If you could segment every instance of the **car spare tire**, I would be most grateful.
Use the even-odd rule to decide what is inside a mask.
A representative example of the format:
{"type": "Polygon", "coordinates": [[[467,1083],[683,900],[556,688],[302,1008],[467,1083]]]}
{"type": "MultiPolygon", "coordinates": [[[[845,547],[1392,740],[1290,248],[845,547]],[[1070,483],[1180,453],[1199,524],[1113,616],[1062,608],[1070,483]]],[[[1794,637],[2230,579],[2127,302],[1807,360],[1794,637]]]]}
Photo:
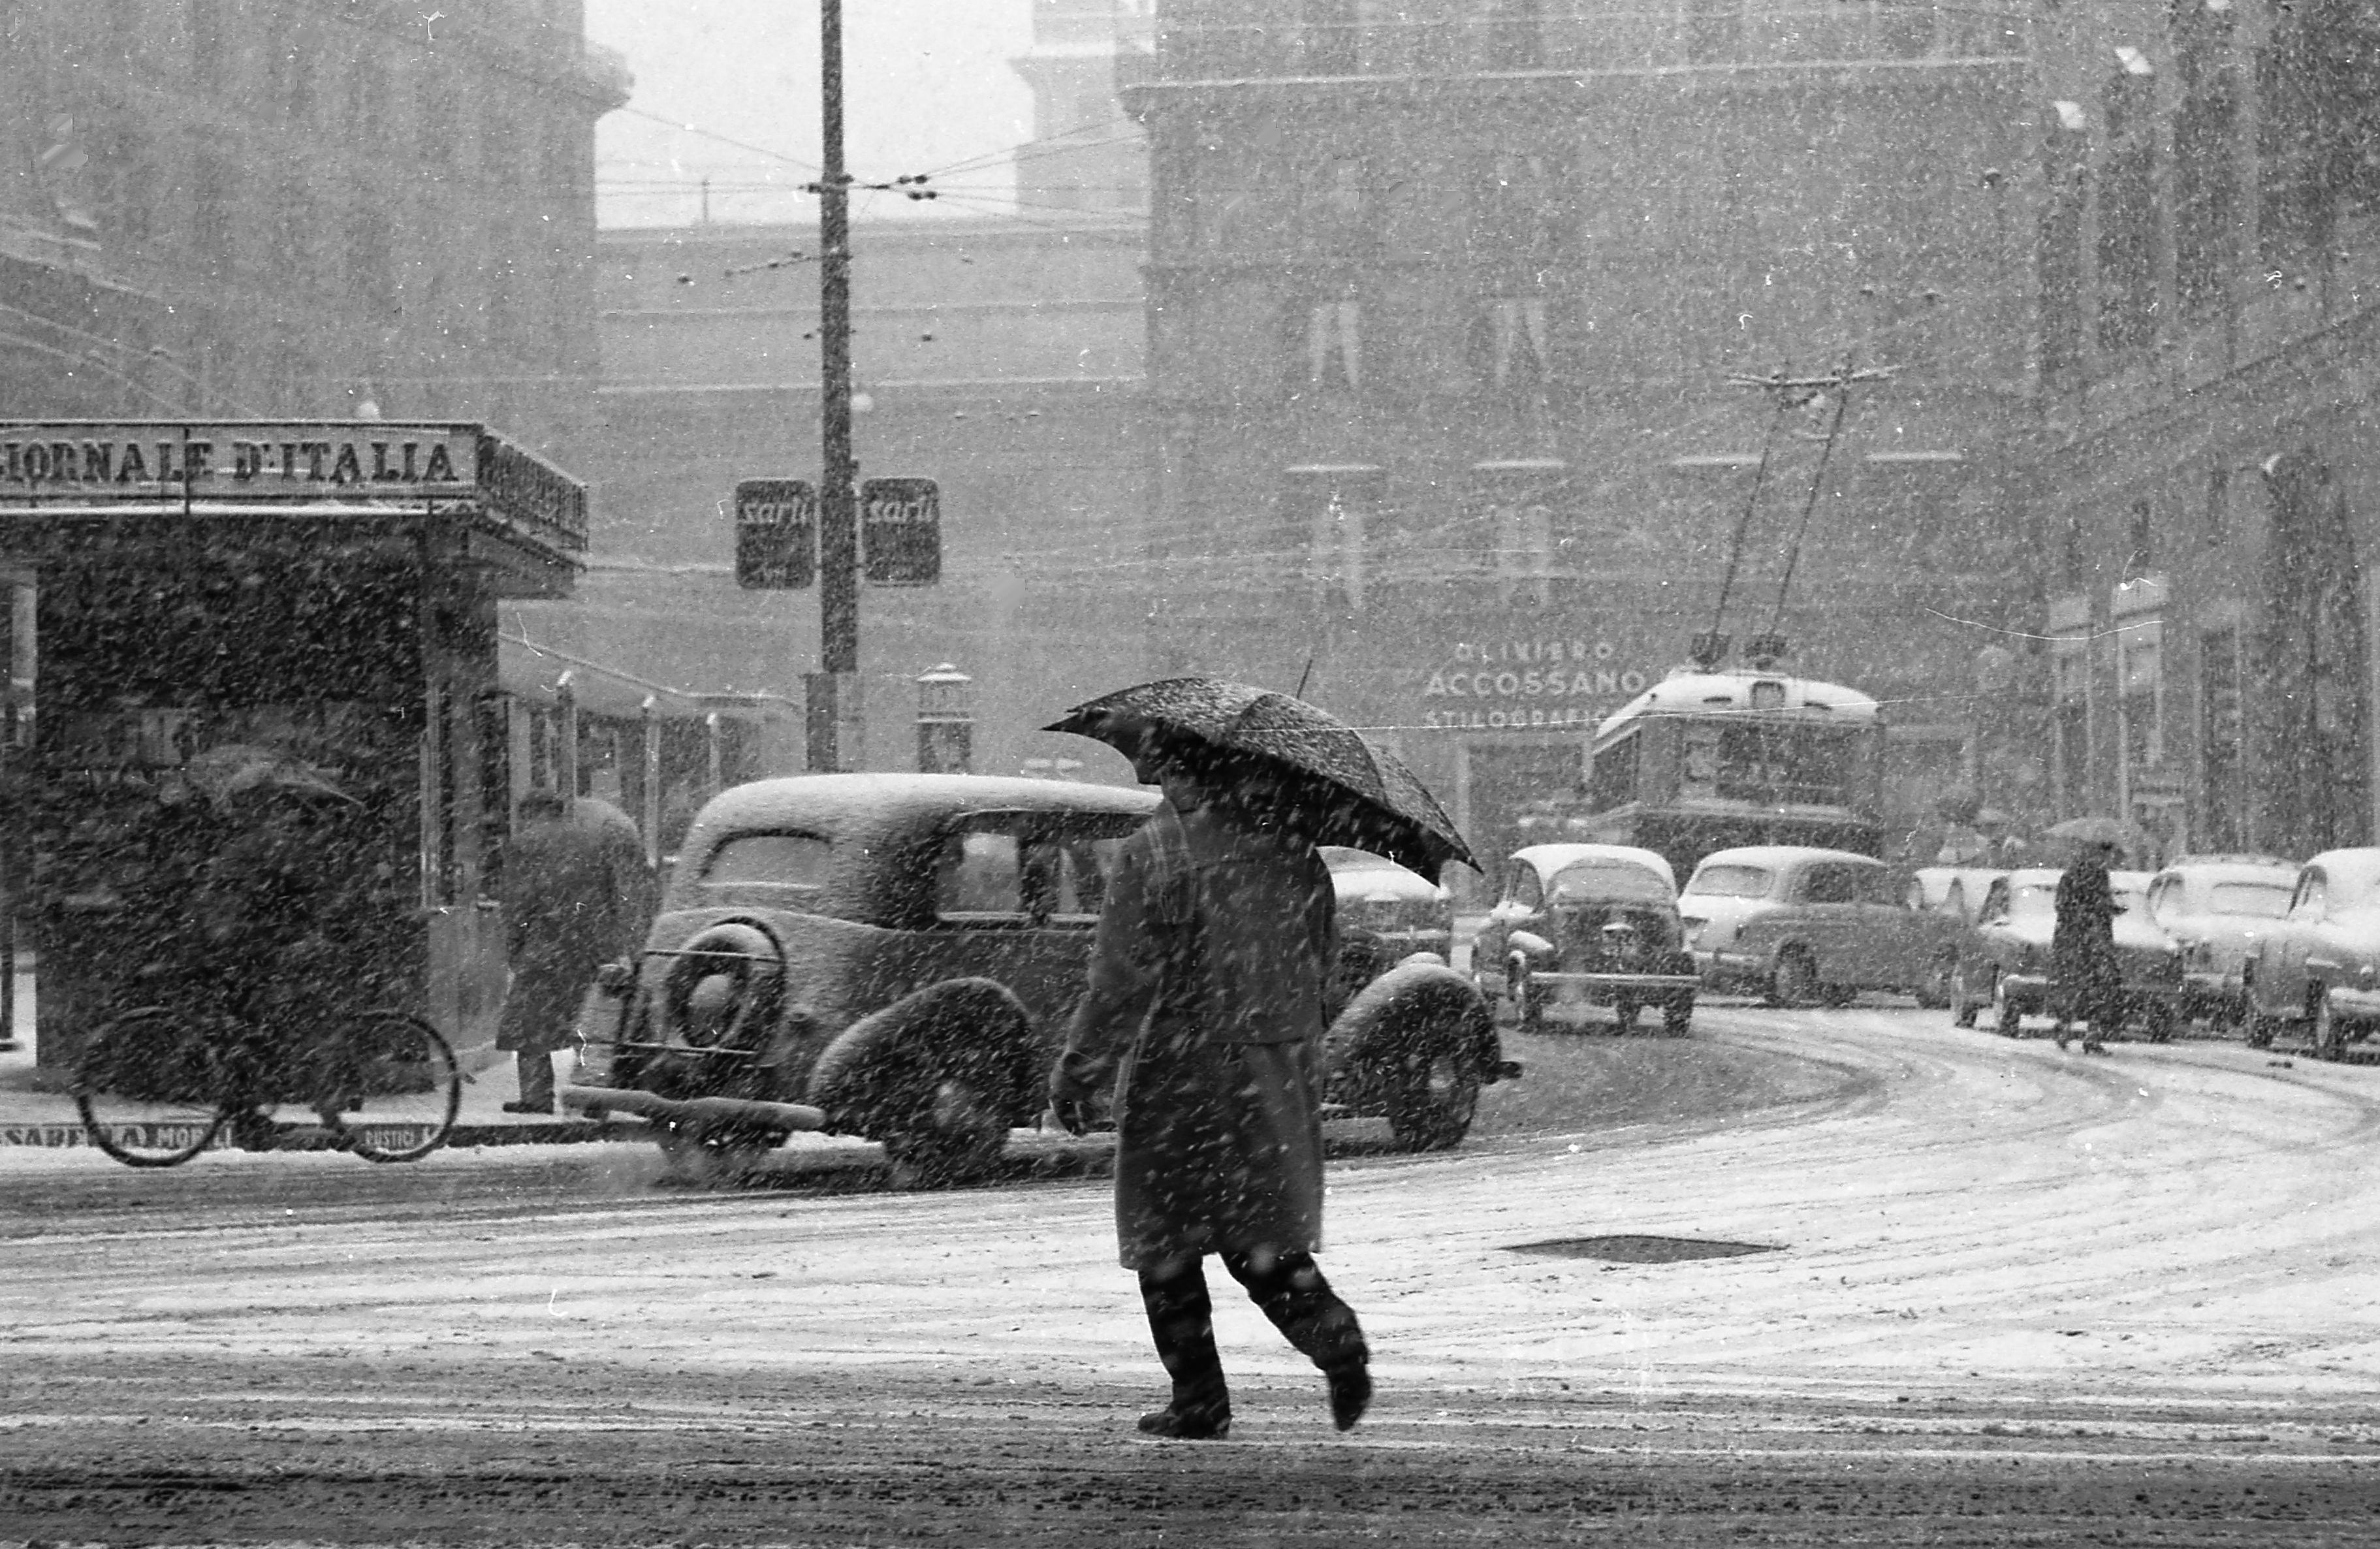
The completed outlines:
{"type": "Polygon", "coordinates": [[[775,1023],[787,974],[783,951],[768,933],[750,922],[724,921],[702,928],[677,949],[662,977],[654,1006],[658,1040],[664,1047],[654,1062],[655,1090],[673,1096],[708,1095],[713,1073],[707,1070],[712,1054],[759,1049],[775,1023]]]}

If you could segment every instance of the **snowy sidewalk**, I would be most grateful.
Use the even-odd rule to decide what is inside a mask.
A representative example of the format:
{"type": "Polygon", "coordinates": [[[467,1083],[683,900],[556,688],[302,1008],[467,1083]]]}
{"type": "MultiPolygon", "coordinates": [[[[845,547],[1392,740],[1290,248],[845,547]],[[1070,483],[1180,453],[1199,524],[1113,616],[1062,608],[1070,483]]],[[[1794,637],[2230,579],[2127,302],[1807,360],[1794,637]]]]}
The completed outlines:
{"type": "MultiPolygon", "coordinates": [[[[566,1143],[648,1138],[645,1125],[628,1118],[598,1123],[559,1113],[553,1116],[504,1113],[502,1104],[516,1096],[513,1055],[485,1048],[458,1052],[466,1074],[458,1117],[447,1143],[451,1147],[566,1143]]],[[[67,1088],[69,1072],[38,1064],[33,1010],[34,975],[19,972],[16,988],[13,1049],[0,1053],[0,1146],[75,1147],[89,1143],[67,1088]]],[[[569,1055],[556,1054],[558,1081],[568,1079],[569,1055]]]]}

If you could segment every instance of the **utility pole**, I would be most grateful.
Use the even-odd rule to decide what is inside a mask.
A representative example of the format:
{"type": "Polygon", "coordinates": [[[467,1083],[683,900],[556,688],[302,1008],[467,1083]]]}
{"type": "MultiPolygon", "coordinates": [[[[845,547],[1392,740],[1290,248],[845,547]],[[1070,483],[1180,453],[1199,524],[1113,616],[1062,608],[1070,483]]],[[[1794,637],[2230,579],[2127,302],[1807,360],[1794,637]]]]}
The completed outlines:
{"type": "Polygon", "coordinates": [[[820,672],[807,676],[808,765],[816,773],[856,767],[864,755],[858,663],[858,587],[856,468],[852,448],[848,201],[844,146],[842,0],[820,0],[821,79],[821,176],[819,184],[820,230],[821,461],[820,494],[820,604],[821,633],[820,672]]]}

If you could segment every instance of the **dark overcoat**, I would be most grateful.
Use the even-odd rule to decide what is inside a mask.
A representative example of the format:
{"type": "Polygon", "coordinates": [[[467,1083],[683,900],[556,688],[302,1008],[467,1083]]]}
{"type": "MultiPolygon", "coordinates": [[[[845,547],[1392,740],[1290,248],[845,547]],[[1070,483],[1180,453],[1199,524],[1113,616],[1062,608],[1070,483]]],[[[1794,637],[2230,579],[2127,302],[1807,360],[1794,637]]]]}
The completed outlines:
{"type": "Polygon", "coordinates": [[[610,804],[581,797],[563,817],[529,823],[506,847],[503,886],[508,961],[512,975],[499,1026],[499,1049],[547,1053],[568,1046],[579,1004],[601,964],[637,948],[650,920],[654,901],[651,875],[635,823],[610,804]]]}
{"type": "Polygon", "coordinates": [[[2062,872],[2055,893],[2052,951],[2054,975],[2063,1005],[2059,1016],[2091,1021],[2095,1032],[2120,1015],[2120,970],[2113,939],[2113,918],[2121,909],[2115,900],[2107,860],[2097,851],[2087,851],[2062,872]]]}
{"type": "Polygon", "coordinates": [[[1115,1081],[1118,1136],[1115,1195],[1120,1259],[1130,1269],[1207,1252],[1320,1249],[1323,1166],[1317,1084],[1325,978],[1334,943],[1333,890],[1319,854],[1303,838],[1259,830],[1225,804],[1181,812],[1168,803],[1121,847],[1108,876],[1086,995],[1069,1027],[1065,1069],[1078,1088],[1115,1081]]]}

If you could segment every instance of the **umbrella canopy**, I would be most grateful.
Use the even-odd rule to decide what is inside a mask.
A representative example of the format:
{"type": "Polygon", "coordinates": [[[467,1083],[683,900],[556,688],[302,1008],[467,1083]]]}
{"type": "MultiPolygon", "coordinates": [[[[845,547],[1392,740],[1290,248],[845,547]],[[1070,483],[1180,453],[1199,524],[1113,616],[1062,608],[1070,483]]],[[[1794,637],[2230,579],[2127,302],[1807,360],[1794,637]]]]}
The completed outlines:
{"type": "Polygon", "coordinates": [[[2087,816],[2064,821],[2046,830],[2048,838],[2083,845],[2106,844],[2131,853],[2144,853],[2148,847],[2146,835],[2136,827],[2115,818],[2101,816],[2087,816]]]}
{"type": "Polygon", "coordinates": [[[248,791],[266,791],[358,805],[358,799],[315,770],[274,750],[250,744],[222,744],[191,756],[183,769],[185,779],[219,806],[248,791]]]}
{"type": "Polygon", "coordinates": [[[1149,733],[1188,739],[1224,752],[1267,760],[1292,774],[1314,842],[1360,848],[1382,855],[1434,881],[1449,860],[1477,865],[1450,817],[1420,780],[1397,758],[1324,710],[1287,694],[1211,677],[1180,677],[1142,684],[1085,702],[1043,729],[1085,735],[1132,753],[1149,733]]]}

